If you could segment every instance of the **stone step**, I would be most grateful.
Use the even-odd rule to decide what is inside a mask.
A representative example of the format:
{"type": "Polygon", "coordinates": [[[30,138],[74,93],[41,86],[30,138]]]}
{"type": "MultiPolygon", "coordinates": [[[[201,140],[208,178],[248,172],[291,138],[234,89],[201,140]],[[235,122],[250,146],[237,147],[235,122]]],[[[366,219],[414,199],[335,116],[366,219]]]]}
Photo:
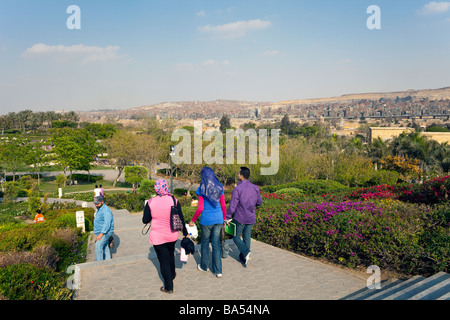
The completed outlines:
{"type": "Polygon", "coordinates": [[[435,300],[450,300],[450,288],[449,291],[440,297],[435,300]]]}
{"type": "Polygon", "coordinates": [[[442,280],[434,285],[433,285],[427,289],[409,298],[409,300],[436,300],[442,296],[449,293],[450,291],[450,275],[448,274],[444,274],[446,275],[441,276],[442,280]]]}
{"type": "MultiPolygon", "coordinates": [[[[447,280],[450,276],[450,275],[444,272],[441,272],[422,280],[403,289],[393,293],[391,295],[384,297],[383,301],[384,300],[407,300],[416,295],[431,288],[436,285],[443,281],[447,280]]],[[[430,294],[431,292],[427,293],[430,294]]]]}
{"type": "Polygon", "coordinates": [[[395,279],[389,279],[391,280],[383,281],[381,283],[381,289],[374,289],[364,288],[350,295],[345,298],[347,300],[363,300],[367,299],[372,295],[377,293],[381,290],[383,291],[402,282],[401,280],[395,279]]]}
{"type": "Polygon", "coordinates": [[[405,281],[401,281],[395,285],[380,291],[372,295],[365,300],[382,300],[393,293],[398,292],[425,279],[425,277],[420,276],[416,276],[405,281]]]}

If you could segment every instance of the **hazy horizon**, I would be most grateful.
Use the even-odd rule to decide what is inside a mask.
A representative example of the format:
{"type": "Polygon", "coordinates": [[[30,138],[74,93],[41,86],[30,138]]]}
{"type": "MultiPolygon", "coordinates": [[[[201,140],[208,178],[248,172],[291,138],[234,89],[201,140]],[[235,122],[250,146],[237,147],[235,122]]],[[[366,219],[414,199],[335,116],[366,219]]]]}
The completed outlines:
{"type": "Polygon", "coordinates": [[[361,0],[332,1],[264,0],[172,1],[168,2],[136,0],[132,2],[106,1],[62,1],[0,0],[0,114],[28,109],[34,111],[80,111],[129,109],[166,102],[232,100],[263,102],[327,98],[360,93],[391,92],[449,87],[450,61],[450,1],[399,0],[394,2],[386,0],[369,1],[361,0]],[[369,29],[368,20],[379,23],[380,29],[369,29]],[[373,4],[379,7],[380,15],[367,11],[373,4]],[[80,12],[69,10],[74,3],[80,12]]]}

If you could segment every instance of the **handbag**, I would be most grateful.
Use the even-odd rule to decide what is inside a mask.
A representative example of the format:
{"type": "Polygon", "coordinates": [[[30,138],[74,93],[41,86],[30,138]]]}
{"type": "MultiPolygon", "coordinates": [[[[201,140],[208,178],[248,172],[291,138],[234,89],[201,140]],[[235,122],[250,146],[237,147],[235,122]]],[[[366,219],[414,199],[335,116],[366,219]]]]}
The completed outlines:
{"type": "Polygon", "coordinates": [[[151,224],[149,223],[147,224],[143,227],[143,228],[141,232],[143,235],[146,235],[149,231],[151,227],[151,224]],[[145,228],[146,230],[144,233],[145,228]]]}
{"type": "Polygon", "coordinates": [[[183,230],[183,223],[177,208],[174,196],[172,196],[172,197],[174,204],[175,205],[171,206],[170,217],[170,222],[171,230],[174,231],[179,231],[183,230]]]}
{"type": "Polygon", "coordinates": [[[225,226],[223,226],[221,232],[221,252],[222,258],[226,258],[229,256],[229,252],[230,248],[228,244],[226,243],[225,238],[225,226]]]}

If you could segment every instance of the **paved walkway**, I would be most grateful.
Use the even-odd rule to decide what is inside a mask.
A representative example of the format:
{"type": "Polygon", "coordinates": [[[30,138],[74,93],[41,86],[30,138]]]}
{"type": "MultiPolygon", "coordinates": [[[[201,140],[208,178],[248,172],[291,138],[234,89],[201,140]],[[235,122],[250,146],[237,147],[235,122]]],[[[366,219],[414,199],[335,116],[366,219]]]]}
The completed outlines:
{"type": "Polygon", "coordinates": [[[223,278],[217,278],[210,272],[205,273],[197,270],[197,265],[200,261],[199,244],[195,254],[189,256],[188,262],[181,262],[179,258],[179,242],[176,246],[176,276],[173,295],[162,293],[159,289],[163,284],[155,252],[148,240],[149,235],[142,235],[141,215],[134,215],[125,210],[113,211],[115,222],[115,230],[114,234],[116,247],[112,250],[112,260],[97,262],[93,261],[93,243],[91,242],[88,262],[79,265],[81,277],[80,288],[75,296],[77,300],[253,300],[338,300],[364,288],[367,283],[364,279],[338,268],[320,263],[252,239],[252,257],[246,269],[238,260],[238,251],[232,240],[227,240],[231,248],[229,257],[223,259],[223,278]]]}

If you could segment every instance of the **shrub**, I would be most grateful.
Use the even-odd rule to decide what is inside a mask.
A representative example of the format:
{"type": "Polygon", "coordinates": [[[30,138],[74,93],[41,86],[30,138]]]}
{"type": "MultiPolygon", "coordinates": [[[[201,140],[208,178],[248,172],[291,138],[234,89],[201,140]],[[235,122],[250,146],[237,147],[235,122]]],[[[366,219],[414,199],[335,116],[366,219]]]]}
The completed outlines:
{"type": "Polygon", "coordinates": [[[274,193],[278,194],[293,195],[303,194],[303,190],[296,188],[290,187],[292,188],[286,188],[278,190],[274,193]]]}
{"type": "Polygon", "coordinates": [[[44,245],[36,247],[31,251],[20,251],[0,252],[0,269],[10,265],[23,264],[27,263],[41,268],[47,267],[48,268],[55,269],[59,258],[54,248],[48,245],[44,245]]]}
{"type": "Polygon", "coordinates": [[[43,268],[26,263],[7,266],[0,269],[0,295],[12,300],[70,300],[73,294],[74,293],[65,287],[65,279],[58,273],[49,268],[43,266],[43,268]]]}
{"type": "Polygon", "coordinates": [[[395,185],[398,181],[399,177],[399,173],[395,171],[382,170],[378,170],[373,172],[371,177],[365,184],[366,187],[382,185],[395,185]]]}
{"type": "Polygon", "coordinates": [[[20,187],[18,182],[5,182],[4,185],[4,201],[7,203],[11,202],[16,199],[19,195],[20,187]]]}
{"type": "Polygon", "coordinates": [[[448,271],[448,235],[449,231],[448,216],[448,209],[444,212],[427,207],[397,201],[394,206],[390,203],[354,202],[349,201],[338,203],[329,202],[317,203],[306,202],[300,203],[283,202],[265,204],[257,209],[256,221],[253,234],[256,239],[272,245],[317,257],[325,258],[331,261],[353,267],[362,265],[366,267],[373,264],[377,265],[382,268],[410,274],[429,274],[439,271],[448,271]],[[434,223],[440,225],[442,229],[430,228],[434,223]],[[430,239],[437,241],[433,243],[430,239]]]}
{"type": "Polygon", "coordinates": [[[149,200],[145,196],[139,193],[120,193],[116,194],[108,195],[107,201],[107,205],[111,207],[118,209],[126,209],[132,212],[136,212],[143,211],[145,202],[145,200],[149,200]]]}
{"type": "Polygon", "coordinates": [[[148,179],[144,179],[140,184],[138,191],[141,195],[147,198],[149,198],[156,193],[154,189],[155,181],[153,180],[148,179]]]}
{"type": "Polygon", "coordinates": [[[72,178],[73,180],[82,181],[97,182],[101,180],[103,180],[103,175],[97,175],[79,174],[72,174],[72,178]]]}
{"type": "Polygon", "coordinates": [[[403,201],[407,201],[413,203],[435,204],[443,202],[448,202],[450,199],[450,176],[444,176],[427,181],[422,184],[410,184],[403,188],[399,194],[398,198],[403,201]]]}
{"type": "Polygon", "coordinates": [[[273,193],[279,190],[287,188],[295,188],[303,190],[304,193],[309,195],[330,193],[349,192],[350,188],[332,180],[304,180],[301,181],[285,184],[274,186],[265,186],[260,188],[261,191],[264,191],[269,193],[273,193]]]}

